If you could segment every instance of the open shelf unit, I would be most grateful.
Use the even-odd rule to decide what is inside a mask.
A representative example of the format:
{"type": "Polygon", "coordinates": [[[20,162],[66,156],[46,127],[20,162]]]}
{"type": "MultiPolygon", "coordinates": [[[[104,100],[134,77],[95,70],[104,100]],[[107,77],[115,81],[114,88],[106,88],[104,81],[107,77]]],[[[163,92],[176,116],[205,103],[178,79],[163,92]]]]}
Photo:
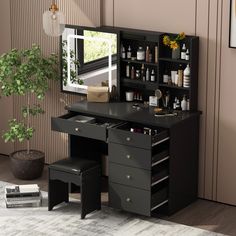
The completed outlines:
{"type": "Polygon", "coordinates": [[[173,103],[176,96],[181,101],[184,95],[189,101],[190,111],[196,111],[198,106],[197,102],[198,80],[198,58],[199,38],[194,36],[188,36],[183,40],[181,41],[180,48],[184,42],[190,53],[189,60],[175,59],[171,57],[172,50],[163,44],[163,35],[176,36],[176,34],[172,34],[160,32],[154,32],[138,30],[137,31],[133,30],[124,29],[120,31],[120,40],[119,44],[120,50],[119,61],[120,71],[119,69],[120,81],[119,87],[120,89],[120,100],[125,102],[125,95],[126,91],[132,91],[136,94],[142,95],[142,101],[149,101],[149,96],[154,95],[156,89],[160,89],[163,95],[170,94],[169,108],[173,108],[173,103]],[[181,68],[183,71],[189,64],[191,73],[190,76],[190,87],[187,88],[183,86],[179,87],[171,83],[163,83],[163,75],[167,73],[171,78],[171,70],[177,71],[181,68]],[[141,72],[142,65],[145,73],[148,67],[150,74],[153,69],[155,73],[155,82],[146,81],[142,78],[138,78],[131,79],[131,71],[129,79],[127,76],[127,64],[129,64],[130,70],[133,66],[136,72],[137,69],[141,72]],[[136,56],[138,48],[142,47],[145,52],[147,46],[148,46],[152,55],[152,60],[148,62],[144,61],[139,61],[136,56]],[[121,50],[123,46],[128,51],[129,46],[131,47],[132,59],[122,58],[122,54],[121,50]],[[158,59],[155,63],[155,47],[158,47],[158,59]]]}

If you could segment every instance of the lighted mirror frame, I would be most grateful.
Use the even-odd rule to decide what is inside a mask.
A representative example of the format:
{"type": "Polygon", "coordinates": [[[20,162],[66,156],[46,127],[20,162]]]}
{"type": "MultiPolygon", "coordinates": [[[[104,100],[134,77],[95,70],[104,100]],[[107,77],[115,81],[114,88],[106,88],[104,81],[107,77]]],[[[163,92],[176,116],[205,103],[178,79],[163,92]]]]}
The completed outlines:
{"type": "MultiPolygon", "coordinates": [[[[67,68],[71,68],[71,62],[70,53],[71,49],[70,44],[70,40],[79,39],[93,41],[104,42],[107,44],[108,48],[108,73],[109,89],[110,93],[112,89],[112,42],[111,40],[97,37],[91,37],[80,35],[73,35],[71,34],[67,36],[67,68]]],[[[72,83],[70,77],[71,79],[71,70],[69,69],[67,69],[67,82],[69,86],[78,88],[86,91],[88,87],[87,85],[81,85],[72,83]]]]}

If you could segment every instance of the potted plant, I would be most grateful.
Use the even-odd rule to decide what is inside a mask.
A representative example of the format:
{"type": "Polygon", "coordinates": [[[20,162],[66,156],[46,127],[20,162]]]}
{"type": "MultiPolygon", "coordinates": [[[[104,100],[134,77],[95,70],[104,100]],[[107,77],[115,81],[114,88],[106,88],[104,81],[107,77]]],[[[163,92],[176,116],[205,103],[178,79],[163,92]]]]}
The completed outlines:
{"type": "Polygon", "coordinates": [[[179,59],[180,53],[180,42],[186,37],[184,32],[181,33],[176,36],[172,36],[166,35],[163,37],[163,44],[169,47],[172,51],[172,58],[175,59],[179,59]]]}
{"type": "Polygon", "coordinates": [[[26,141],[26,149],[14,152],[15,153],[10,154],[12,171],[15,177],[21,179],[34,179],[39,177],[42,173],[44,165],[45,156],[43,152],[36,150],[32,150],[30,146],[30,140],[33,136],[35,130],[31,125],[31,117],[44,113],[44,111],[39,104],[31,104],[32,96],[34,96],[39,100],[43,100],[48,89],[48,81],[58,79],[58,63],[57,56],[53,54],[47,57],[44,57],[39,46],[33,45],[31,49],[22,50],[12,49],[9,53],[3,54],[0,58],[0,94],[5,96],[18,95],[26,97],[26,104],[21,108],[22,116],[22,120],[11,119],[9,122],[9,130],[4,132],[3,137],[6,142],[10,141],[14,142],[17,140],[20,142],[26,141]]]}

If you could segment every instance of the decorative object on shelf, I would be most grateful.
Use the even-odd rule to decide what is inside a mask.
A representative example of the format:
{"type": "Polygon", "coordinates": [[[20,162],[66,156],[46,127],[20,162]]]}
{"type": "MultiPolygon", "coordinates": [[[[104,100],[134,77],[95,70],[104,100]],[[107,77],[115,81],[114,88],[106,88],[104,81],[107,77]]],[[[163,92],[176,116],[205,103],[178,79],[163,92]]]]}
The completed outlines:
{"type": "Polygon", "coordinates": [[[183,32],[179,34],[175,37],[172,37],[168,35],[165,35],[163,38],[163,44],[171,48],[169,49],[172,49],[172,58],[175,59],[179,59],[180,57],[180,42],[186,37],[184,32],[183,32]]]}
{"type": "Polygon", "coordinates": [[[187,109],[187,103],[186,96],[184,95],[182,100],[181,103],[181,107],[182,111],[186,111],[187,109]]]}
{"type": "Polygon", "coordinates": [[[170,107],[169,106],[170,98],[170,92],[168,91],[166,91],[166,95],[165,93],[162,97],[163,106],[166,108],[170,107]]]}
{"type": "Polygon", "coordinates": [[[158,98],[155,96],[149,96],[149,106],[154,106],[154,107],[158,106],[158,98]]]}
{"type": "Polygon", "coordinates": [[[122,48],[121,46],[122,49],[121,54],[122,59],[125,59],[126,57],[126,51],[124,46],[122,44],[122,48]]]}
{"type": "Polygon", "coordinates": [[[61,11],[60,12],[55,0],[52,0],[52,2],[51,6],[48,11],[45,11],[43,15],[43,28],[45,33],[49,36],[57,37],[58,36],[62,35],[65,29],[65,18],[64,14],[61,11]]]}
{"type": "Polygon", "coordinates": [[[182,60],[186,60],[186,54],[187,50],[186,45],[187,44],[183,43],[181,51],[181,58],[182,60]]]}
{"type": "Polygon", "coordinates": [[[22,150],[15,152],[10,155],[13,174],[16,178],[25,179],[34,179],[41,176],[44,165],[44,153],[36,150],[32,150],[30,146],[30,140],[33,136],[35,130],[31,125],[31,117],[44,113],[44,111],[39,104],[31,104],[31,101],[35,100],[42,100],[48,90],[48,84],[49,80],[55,80],[59,79],[58,72],[58,58],[54,54],[47,57],[42,56],[41,49],[34,44],[31,49],[21,50],[14,49],[0,57],[0,80],[1,94],[5,96],[17,95],[25,97],[26,104],[21,108],[23,120],[17,121],[15,118],[9,121],[9,130],[4,133],[3,136],[5,142],[11,141],[13,142],[17,140],[20,142],[26,141],[26,150],[22,150]],[[36,99],[32,99],[34,95],[36,99]]]}
{"type": "Polygon", "coordinates": [[[184,71],[183,83],[183,87],[188,88],[190,88],[190,68],[189,64],[188,64],[184,71]]]}
{"type": "Polygon", "coordinates": [[[124,94],[126,94],[126,101],[129,101],[127,102],[132,101],[134,100],[134,92],[132,91],[128,91],[124,94]]]}
{"type": "Polygon", "coordinates": [[[179,65],[178,74],[178,82],[177,86],[180,87],[184,86],[183,85],[183,72],[182,65],[179,65]]]}
{"type": "Polygon", "coordinates": [[[132,55],[131,46],[129,45],[127,53],[127,59],[131,59],[132,55]]]}
{"type": "Polygon", "coordinates": [[[175,85],[175,80],[177,73],[177,71],[171,71],[171,79],[172,85],[175,85]]]}
{"type": "Polygon", "coordinates": [[[95,86],[88,86],[87,92],[88,90],[87,98],[88,102],[108,102],[109,100],[109,87],[95,86]]]}
{"type": "Polygon", "coordinates": [[[171,54],[172,59],[179,59],[180,57],[180,48],[179,47],[175,49],[172,49],[171,54]]]}
{"type": "Polygon", "coordinates": [[[230,22],[229,27],[230,25],[229,32],[229,47],[232,48],[236,48],[236,0],[230,0],[230,22]]]}
{"type": "Polygon", "coordinates": [[[140,61],[144,61],[145,59],[145,52],[142,46],[140,46],[137,51],[137,60],[140,61]]]}

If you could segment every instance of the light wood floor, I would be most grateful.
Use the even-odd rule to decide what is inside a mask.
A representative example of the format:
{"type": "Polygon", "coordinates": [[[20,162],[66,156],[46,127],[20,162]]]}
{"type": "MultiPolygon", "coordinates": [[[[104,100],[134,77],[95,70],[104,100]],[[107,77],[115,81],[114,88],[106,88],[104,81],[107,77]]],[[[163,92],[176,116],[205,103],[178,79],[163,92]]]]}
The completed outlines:
{"type": "MultiPolygon", "coordinates": [[[[236,207],[209,201],[199,199],[199,200],[182,210],[170,217],[165,217],[164,219],[174,222],[195,227],[229,235],[236,236],[236,207]]],[[[47,191],[47,166],[45,166],[43,174],[41,178],[33,181],[24,181],[15,179],[10,170],[10,165],[9,158],[4,156],[0,156],[0,180],[3,181],[16,184],[22,184],[37,183],[43,191],[47,191]]],[[[107,194],[103,193],[102,196],[102,200],[105,204],[107,201],[107,194]]]]}

